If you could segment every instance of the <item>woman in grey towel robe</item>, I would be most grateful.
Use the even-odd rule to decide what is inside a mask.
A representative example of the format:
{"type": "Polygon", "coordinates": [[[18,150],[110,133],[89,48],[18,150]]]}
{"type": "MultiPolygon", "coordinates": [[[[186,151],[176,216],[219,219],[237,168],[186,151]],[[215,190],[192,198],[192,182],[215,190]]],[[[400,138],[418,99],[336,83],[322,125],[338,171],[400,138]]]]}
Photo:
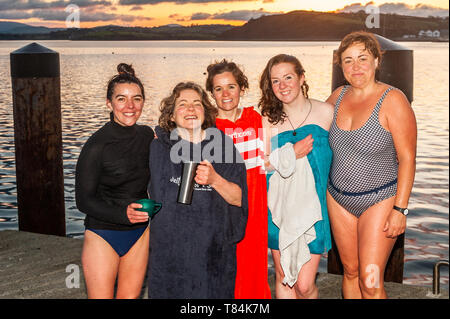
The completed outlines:
{"type": "Polygon", "coordinates": [[[211,104],[205,91],[194,82],[178,83],[171,95],[161,102],[161,116],[156,131],[158,138],[151,143],[150,161],[151,179],[148,189],[152,199],[162,203],[162,210],[151,220],[150,233],[150,249],[148,271],[148,298],[233,298],[236,270],[236,244],[243,238],[247,219],[247,193],[245,164],[229,138],[213,126],[217,110],[211,104]],[[177,197],[182,171],[182,161],[191,160],[200,162],[196,171],[194,192],[191,205],[177,204],[177,197]]]}

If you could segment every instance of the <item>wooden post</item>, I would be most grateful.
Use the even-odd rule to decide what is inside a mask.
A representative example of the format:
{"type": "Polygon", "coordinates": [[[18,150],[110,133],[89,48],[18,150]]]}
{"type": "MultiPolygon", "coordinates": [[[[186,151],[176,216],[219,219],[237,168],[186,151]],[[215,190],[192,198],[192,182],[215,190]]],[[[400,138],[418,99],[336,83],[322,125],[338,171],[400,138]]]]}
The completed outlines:
{"type": "Polygon", "coordinates": [[[10,55],[12,86],[15,148],[17,191],[19,230],[54,235],[65,236],[65,221],[64,188],[62,153],[62,139],[59,54],[36,43],[32,43],[9,54],[10,55]]]}
{"type": "MultiPolygon", "coordinates": [[[[401,90],[406,96],[410,103],[413,101],[413,51],[379,35],[374,34],[378,41],[383,52],[382,63],[378,75],[378,79],[382,82],[389,84],[401,90]]],[[[385,281],[402,283],[403,279],[404,257],[404,234],[398,237],[388,260],[385,271],[385,281]]],[[[343,274],[343,267],[333,237],[332,239],[333,248],[328,252],[328,263],[327,268],[329,273],[338,274],[343,274]]],[[[333,65],[332,82],[332,91],[342,85],[346,82],[341,69],[338,65],[333,65]]]]}
{"type": "MultiPolygon", "coordinates": [[[[397,239],[387,263],[385,270],[384,277],[384,282],[395,282],[402,283],[403,279],[404,253],[404,234],[397,237],[397,239]]],[[[328,252],[327,269],[328,273],[337,274],[343,275],[343,267],[333,236],[332,239],[332,249],[328,252]]]]}

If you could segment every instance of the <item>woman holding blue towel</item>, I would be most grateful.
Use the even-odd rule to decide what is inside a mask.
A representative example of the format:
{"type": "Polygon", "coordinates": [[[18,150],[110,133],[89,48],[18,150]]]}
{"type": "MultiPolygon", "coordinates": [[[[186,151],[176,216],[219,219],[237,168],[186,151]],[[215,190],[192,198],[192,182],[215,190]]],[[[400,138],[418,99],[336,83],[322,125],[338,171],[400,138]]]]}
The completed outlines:
{"type": "Polygon", "coordinates": [[[147,198],[147,186],[150,176],[148,165],[150,143],[154,137],[154,132],[150,127],[136,124],[142,112],[145,99],[143,84],[135,75],[133,68],[129,65],[121,63],[117,66],[118,72],[108,83],[106,103],[111,112],[111,120],[91,136],[83,147],[77,163],[75,187],[77,208],[86,215],[82,262],[88,297],[105,299],[114,298],[114,286],[117,278],[117,289],[116,298],[136,298],[140,295],[147,265],[149,233],[148,226],[148,213],[135,210],[143,206],[134,202],[139,199],[147,198]]]}
{"type": "Polygon", "coordinates": [[[298,298],[311,299],[318,298],[318,290],[315,284],[315,279],[321,255],[331,249],[331,240],[326,201],[326,187],[332,156],[328,141],[328,130],[331,124],[334,109],[330,104],[309,98],[308,93],[308,86],[305,79],[305,71],[296,57],[284,54],[280,54],[270,59],[261,77],[260,84],[262,95],[259,105],[265,129],[265,141],[269,212],[268,241],[274,261],[276,276],[276,298],[298,298]],[[290,154],[292,170],[299,172],[301,168],[309,175],[310,193],[305,197],[306,188],[300,187],[287,187],[289,194],[279,190],[283,183],[298,182],[309,180],[303,174],[294,182],[296,174],[292,173],[284,175],[281,165],[287,158],[286,154],[290,154]],[[315,218],[311,219],[308,215],[312,212],[308,207],[315,207],[315,218]],[[296,231],[292,242],[286,243],[286,238],[291,235],[296,231]],[[296,164],[303,159],[302,168],[296,164]],[[310,220],[309,225],[304,225],[305,220],[310,220]],[[288,152],[280,156],[276,156],[280,152],[288,152]],[[299,230],[305,227],[307,231],[299,230]]]}

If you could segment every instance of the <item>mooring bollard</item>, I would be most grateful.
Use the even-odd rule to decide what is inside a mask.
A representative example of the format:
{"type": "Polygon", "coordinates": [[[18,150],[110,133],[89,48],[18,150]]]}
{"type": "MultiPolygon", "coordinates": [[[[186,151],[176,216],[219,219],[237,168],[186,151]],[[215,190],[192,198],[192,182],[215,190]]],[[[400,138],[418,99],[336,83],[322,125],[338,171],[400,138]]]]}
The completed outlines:
{"type": "Polygon", "coordinates": [[[65,236],[64,178],[63,178],[60,79],[59,53],[55,52],[36,43],[32,43],[15,51],[10,53],[10,60],[12,85],[16,171],[19,230],[45,234],[65,236]]]}
{"type": "MultiPolygon", "coordinates": [[[[378,41],[383,52],[382,63],[378,75],[378,80],[391,85],[401,90],[406,96],[410,103],[413,101],[413,51],[379,35],[374,34],[378,41]]],[[[394,282],[403,283],[404,255],[404,234],[397,237],[397,239],[386,266],[384,280],[387,282],[394,282]]],[[[333,238],[332,240],[332,248],[328,254],[328,272],[335,274],[343,274],[343,267],[333,238]]],[[[332,91],[346,83],[342,70],[339,66],[333,64],[332,79],[332,91]]]]}

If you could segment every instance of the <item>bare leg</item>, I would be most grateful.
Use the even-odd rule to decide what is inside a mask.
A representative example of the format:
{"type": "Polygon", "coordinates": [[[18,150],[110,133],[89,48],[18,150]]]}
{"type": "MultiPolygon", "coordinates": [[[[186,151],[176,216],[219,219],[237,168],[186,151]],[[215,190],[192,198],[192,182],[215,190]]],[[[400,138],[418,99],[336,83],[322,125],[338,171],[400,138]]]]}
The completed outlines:
{"type": "Polygon", "coordinates": [[[306,263],[302,267],[299,273],[297,281],[294,286],[298,299],[317,299],[319,295],[318,289],[315,284],[315,280],[320,260],[321,255],[317,254],[311,254],[311,259],[306,263]]]}
{"type": "Polygon", "coordinates": [[[297,298],[296,293],[294,289],[289,287],[289,286],[282,283],[284,277],[284,273],[281,266],[280,259],[280,252],[281,251],[272,249],[271,251],[274,262],[276,278],[275,283],[275,295],[276,299],[295,299],[297,298]]]}
{"type": "Polygon", "coordinates": [[[82,253],[82,265],[88,294],[88,298],[99,299],[110,299],[114,298],[114,286],[117,275],[119,263],[119,256],[109,244],[101,237],[93,232],[85,230],[84,241],[82,253]]]}
{"type": "Polygon", "coordinates": [[[147,228],[141,237],[125,255],[120,258],[118,274],[118,282],[116,298],[121,299],[135,299],[139,297],[147,268],[149,249],[149,228],[147,228]]]}
{"type": "Polygon", "coordinates": [[[394,203],[395,197],[391,197],[371,207],[360,216],[358,223],[359,262],[360,264],[360,288],[362,293],[362,297],[366,299],[385,299],[387,296],[384,287],[384,273],[387,261],[397,238],[387,238],[383,229],[388,216],[391,212],[394,203]]]}
{"type": "Polygon", "coordinates": [[[284,276],[280,261],[280,251],[271,249],[274,262],[276,275],[275,290],[276,299],[318,299],[318,289],[315,283],[315,278],[320,260],[321,255],[312,254],[310,260],[303,265],[299,273],[297,281],[292,288],[288,285],[282,283],[284,276]]]}
{"type": "Polygon", "coordinates": [[[344,273],[342,285],[342,291],[344,299],[361,299],[362,296],[359,285],[359,272],[358,249],[358,218],[351,214],[336,202],[331,195],[327,191],[327,206],[333,234],[344,269],[344,273]]]}

